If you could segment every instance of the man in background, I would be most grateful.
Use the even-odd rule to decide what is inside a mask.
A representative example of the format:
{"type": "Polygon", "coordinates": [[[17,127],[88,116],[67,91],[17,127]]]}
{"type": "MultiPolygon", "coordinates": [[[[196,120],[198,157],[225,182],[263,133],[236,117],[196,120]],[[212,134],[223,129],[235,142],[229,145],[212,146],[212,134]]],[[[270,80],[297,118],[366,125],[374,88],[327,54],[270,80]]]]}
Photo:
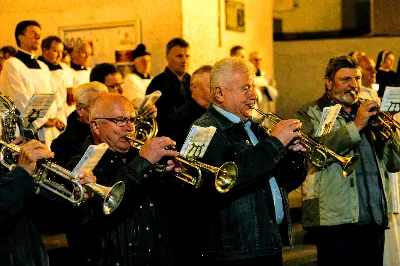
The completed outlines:
{"type": "Polygon", "coordinates": [[[230,51],[230,56],[233,57],[238,57],[244,59],[246,59],[246,52],[243,46],[237,45],[235,46],[233,46],[230,51]]]}
{"type": "Polygon", "coordinates": [[[113,93],[123,94],[124,86],[125,88],[125,83],[123,80],[122,75],[113,64],[109,63],[100,63],[102,64],[98,64],[91,70],[90,75],[90,82],[96,81],[104,84],[108,88],[108,92],[113,93]]]}
{"type": "MultiPolygon", "coordinates": [[[[275,83],[273,79],[266,76],[265,72],[261,70],[262,62],[263,58],[260,52],[254,51],[249,54],[249,60],[253,65],[256,69],[256,75],[255,79],[257,99],[257,108],[266,113],[270,112],[275,113],[276,111],[276,100],[278,96],[278,92],[275,87],[275,83]]],[[[257,122],[262,122],[262,116],[257,112],[253,110],[253,120],[257,122]]],[[[266,124],[272,127],[273,126],[270,122],[266,124]]]]}
{"type": "MultiPolygon", "coordinates": [[[[41,27],[39,23],[35,21],[27,20],[18,23],[15,30],[15,38],[19,48],[14,57],[7,59],[4,63],[0,78],[0,90],[11,98],[14,102],[18,110],[22,112],[34,94],[54,94],[51,82],[51,77],[49,69],[46,64],[40,61],[35,58],[35,52],[40,48],[41,42],[41,27]]],[[[36,119],[31,125],[38,131],[39,139],[44,142],[49,148],[53,138],[48,133],[59,121],[56,116],[57,110],[57,106],[53,103],[43,118],[36,119]]]]}
{"type": "Polygon", "coordinates": [[[89,109],[95,99],[100,95],[108,92],[107,87],[103,84],[99,82],[91,82],[80,85],[74,91],[74,96],[76,104],[76,110],[69,115],[65,131],[52,142],[51,149],[55,154],[54,160],[60,165],[63,166],[75,155],[80,153],[82,144],[91,133],[89,123],[89,109]]]}
{"type": "Polygon", "coordinates": [[[167,135],[177,143],[176,148],[179,150],[182,146],[193,122],[202,116],[210,105],[211,101],[210,90],[210,72],[212,67],[209,65],[204,65],[195,71],[192,76],[190,83],[191,97],[186,103],[174,112],[168,116],[168,133],[167,135]]]}
{"type": "Polygon", "coordinates": [[[155,104],[157,108],[157,116],[156,120],[159,128],[159,136],[162,136],[166,134],[168,129],[168,116],[184,104],[186,100],[190,98],[190,75],[187,73],[190,56],[189,44],[183,38],[174,38],[167,43],[166,51],[167,66],[163,72],[153,78],[147,89],[146,94],[149,94],[155,91],[159,90],[162,94],[155,104]]]}
{"type": "MultiPolygon", "coordinates": [[[[42,55],[38,59],[45,63],[48,66],[51,73],[52,82],[52,86],[53,90],[56,95],[55,101],[57,106],[57,118],[63,122],[65,127],[69,113],[73,111],[69,109],[67,102],[67,89],[73,87],[73,73],[69,67],[65,63],[61,62],[62,54],[64,50],[64,45],[62,41],[59,37],[55,36],[49,36],[42,41],[42,55]]],[[[58,136],[57,132],[54,132],[56,138],[58,136]]]]}
{"type": "Polygon", "coordinates": [[[376,74],[377,72],[375,68],[376,66],[374,59],[364,54],[362,55],[358,55],[356,58],[361,68],[362,72],[361,86],[360,97],[364,99],[374,100],[378,102],[378,103],[382,102],[378,96],[377,90],[374,89],[373,86],[376,82],[376,74]]]}
{"type": "MultiPolygon", "coordinates": [[[[73,84],[75,88],[82,84],[90,82],[89,78],[91,70],[90,66],[90,62],[92,54],[92,48],[89,42],[81,42],[76,44],[75,45],[71,53],[71,61],[70,66],[74,71],[74,82],[73,84]]],[[[68,101],[68,105],[74,105],[73,91],[70,88],[67,92],[68,101]]]]}

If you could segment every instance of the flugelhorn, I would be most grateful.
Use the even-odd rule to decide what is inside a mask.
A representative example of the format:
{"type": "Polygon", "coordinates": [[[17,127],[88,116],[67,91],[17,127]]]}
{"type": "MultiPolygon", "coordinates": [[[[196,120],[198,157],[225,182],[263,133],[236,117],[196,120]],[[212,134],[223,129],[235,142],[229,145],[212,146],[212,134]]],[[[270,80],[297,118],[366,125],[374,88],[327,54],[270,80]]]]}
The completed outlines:
{"type": "MultiPolygon", "coordinates": [[[[319,168],[325,168],[328,159],[327,155],[329,155],[338,161],[342,168],[342,177],[345,178],[349,176],[355,169],[360,160],[360,156],[361,155],[357,154],[351,157],[345,157],[337,154],[333,151],[320,143],[316,141],[300,131],[299,134],[300,134],[299,139],[301,143],[311,148],[311,152],[300,152],[304,157],[314,165],[319,168]]],[[[265,118],[276,124],[283,119],[271,112],[265,113],[258,109],[253,106],[251,108],[259,113],[265,118]]],[[[269,134],[273,131],[262,124],[261,127],[269,134]]]]}
{"type": "MultiPolygon", "coordinates": [[[[124,182],[120,181],[116,183],[111,187],[104,186],[94,183],[80,184],[78,180],[74,177],[70,171],[48,160],[44,160],[37,163],[37,169],[32,176],[34,178],[36,185],[36,193],[39,193],[41,187],[46,189],[67,200],[74,204],[81,204],[84,200],[84,187],[92,192],[103,200],[102,205],[103,213],[107,215],[112,213],[117,208],[121,202],[125,192],[125,186],[124,182]],[[72,185],[72,189],[69,189],[65,186],[48,178],[48,171],[55,173],[57,175],[62,177],[66,183],[72,185]]],[[[12,144],[8,144],[4,141],[0,139],[0,145],[14,152],[20,153],[20,148],[16,145],[12,144]]],[[[7,168],[11,170],[13,166],[6,163],[0,159],[0,163],[7,168]]],[[[0,153],[0,157],[2,157],[3,153],[0,153]]]]}
{"type": "Polygon", "coordinates": [[[148,119],[144,117],[140,116],[135,120],[135,137],[136,139],[144,142],[149,139],[156,137],[156,136],[158,132],[158,126],[157,122],[155,118],[148,119]]]}
{"type": "MultiPolygon", "coordinates": [[[[183,181],[196,187],[196,188],[200,187],[202,181],[202,170],[214,175],[216,181],[214,182],[216,190],[220,193],[226,193],[232,188],[236,181],[238,172],[237,165],[233,162],[226,162],[220,167],[211,166],[201,162],[194,160],[189,160],[181,156],[179,156],[174,158],[174,159],[187,166],[195,169],[197,173],[197,176],[190,175],[185,172],[179,173],[175,173],[175,176],[183,181]]],[[[127,135],[126,138],[134,143],[133,147],[140,149],[145,143],[131,136],[127,135]]],[[[161,166],[161,168],[165,168],[165,166],[161,166]]]]}
{"type": "MultiPolygon", "coordinates": [[[[383,129],[377,128],[379,132],[384,138],[389,139],[395,134],[392,128],[392,126],[393,126],[400,130],[400,123],[393,118],[388,112],[379,112],[376,116],[379,122],[381,122],[383,126],[383,129]]],[[[361,103],[368,101],[368,100],[359,97],[355,91],[351,89],[350,94],[361,103]]],[[[380,111],[378,110],[372,110],[375,111],[380,111]]]]}

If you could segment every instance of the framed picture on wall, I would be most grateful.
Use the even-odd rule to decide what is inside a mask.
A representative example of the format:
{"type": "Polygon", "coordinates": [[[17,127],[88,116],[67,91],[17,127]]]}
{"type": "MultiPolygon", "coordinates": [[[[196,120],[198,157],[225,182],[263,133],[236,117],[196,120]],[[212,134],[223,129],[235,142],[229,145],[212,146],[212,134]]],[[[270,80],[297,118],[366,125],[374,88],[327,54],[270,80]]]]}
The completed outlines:
{"type": "Polygon", "coordinates": [[[59,28],[59,35],[67,47],[71,48],[78,43],[83,42],[88,42],[92,47],[93,52],[91,62],[91,66],[101,63],[113,63],[119,66],[127,66],[132,65],[133,57],[132,59],[133,50],[142,42],[140,20],[139,19],[131,21],[123,21],[119,22],[81,25],[64,26],[59,28]]]}
{"type": "Polygon", "coordinates": [[[245,32],[245,12],[244,3],[239,0],[226,0],[226,29],[229,30],[241,32],[245,32]]]}

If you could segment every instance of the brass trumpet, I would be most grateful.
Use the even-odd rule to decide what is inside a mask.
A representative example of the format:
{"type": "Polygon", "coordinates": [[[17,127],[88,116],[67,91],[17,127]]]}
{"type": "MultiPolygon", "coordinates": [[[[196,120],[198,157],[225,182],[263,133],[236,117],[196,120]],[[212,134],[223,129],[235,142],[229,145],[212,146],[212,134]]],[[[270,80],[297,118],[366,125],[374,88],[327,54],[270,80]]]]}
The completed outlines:
{"type": "MultiPolygon", "coordinates": [[[[78,180],[74,177],[70,171],[48,160],[43,160],[38,167],[38,168],[33,175],[36,185],[36,193],[40,193],[40,188],[42,187],[69,201],[74,204],[81,204],[84,200],[84,187],[91,190],[96,195],[103,199],[102,205],[103,213],[107,215],[112,213],[117,208],[121,202],[125,192],[125,186],[124,182],[120,181],[116,183],[111,187],[107,187],[94,183],[80,184],[78,180]],[[72,185],[72,189],[67,189],[64,185],[47,178],[48,176],[48,171],[52,172],[61,177],[68,183],[72,185]],[[75,193],[76,188],[79,192],[75,193]]],[[[20,148],[16,145],[12,144],[8,144],[4,141],[0,139],[0,145],[14,152],[20,153],[20,148]]],[[[0,163],[10,170],[16,165],[10,165],[5,162],[3,157],[3,153],[0,153],[0,163]]]]}
{"type": "MultiPolygon", "coordinates": [[[[188,174],[184,172],[180,173],[174,173],[176,177],[189,184],[195,186],[195,188],[199,188],[203,180],[202,179],[202,174],[201,170],[203,170],[214,175],[215,179],[215,187],[219,193],[225,193],[229,191],[235,183],[237,178],[238,171],[237,166],[234,162],[228,162],[224,163],[221,167],[216,167],[208,165],[198,161],[185,159],[184,157],[179,156],[174,158],[176,160],[189,167],[194,168],[197,172],[197,176],[193,176],[188,174]]],[[[133,147],[140,149],[145,143],[139,140],[138,140],[133,137],[128,135],[126,138],[134,143],[133,147]]],[[[163,165],[162,168],[166,168],[163,165]]]]}
{"type": "MultiPolygon", "coordinates": [[[[337,154],[333,151],[320,143],[314,140],[302,132],[298,132],[300,133],[299,139],[301,143],[310,147],[311,151],[310,153],[306,152],[300,152],[304,157],[314,165],[319,168],[325,168],[327,161],[327,154],[328,154],[339,162],[343,170],[342,173],[342,177],[345,178],[349,176],[355,169],[360,160],[360,156],[361,155],[357,154],[352,157],[345,157],[337,154]]],[[[259,113],[265,118],[276,124],[283,119],[271,112],[265,113],[258,109],[253,106],[251,108],[259,113]]],[[[270,135],[272,130],[266,127],[262,123],[261,127],[270,135]]]]}
{"type": "MultiPolygon", "coordinates": [[[[393,126],[400,130],[400,123],[393,118],[388,112],[379,112],[376,116],[379,122],[381,122],[383,126],[383,129],[377,128],[384,138],[389,139],[395,134],[393,131],[392,126],[393,126]]],[[[361,103],[368,101],[368,100],[359,97],[353,89],[350,93],[353,97],[361,103]]],[[[373,111],[377,111],[379,110],[375,110],[373,111]]]]}

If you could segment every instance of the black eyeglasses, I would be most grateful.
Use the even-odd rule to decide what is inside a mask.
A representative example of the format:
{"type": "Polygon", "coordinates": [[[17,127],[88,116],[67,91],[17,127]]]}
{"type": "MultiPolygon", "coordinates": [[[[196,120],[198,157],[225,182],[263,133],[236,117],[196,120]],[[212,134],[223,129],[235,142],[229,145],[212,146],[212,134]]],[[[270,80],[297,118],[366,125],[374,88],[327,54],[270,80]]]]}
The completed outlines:
{"type": "Polygon", "coordinates": [[[123,127],[127,125],[128,121],[132,123],[130,124],[134,124],[136,120],[136,118],[134,117],[129,118],[123,117],[119,117],[117,118],[94,118],[93,120],[103,119],[106,120],[110,121],[114,123],[119,127],[123,127]]]}
{"type": "Polygon", "coordinates": [[[116,83],[112,85],[106,85],[108,88],[115,89],[119,88],[122,89],[125,87],[125,82],[120,82],[122,83],[116,83]]]}

